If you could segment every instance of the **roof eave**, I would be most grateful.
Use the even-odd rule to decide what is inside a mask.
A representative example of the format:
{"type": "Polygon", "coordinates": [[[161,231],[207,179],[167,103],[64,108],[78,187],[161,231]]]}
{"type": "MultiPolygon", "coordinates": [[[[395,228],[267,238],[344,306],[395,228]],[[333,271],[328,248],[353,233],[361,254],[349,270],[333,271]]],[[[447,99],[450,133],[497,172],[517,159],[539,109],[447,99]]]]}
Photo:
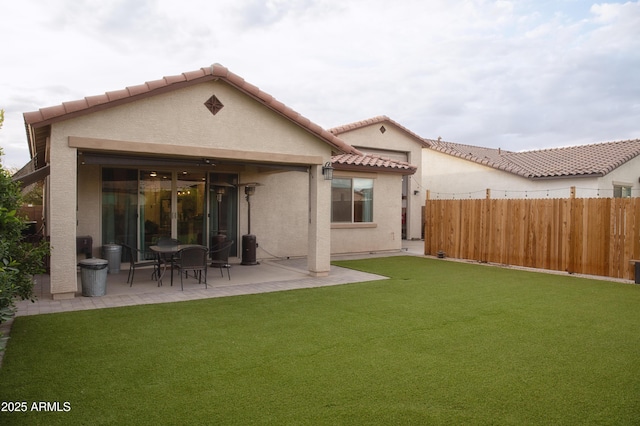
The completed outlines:
{"type": "Polygon", "coordinates": [[[372,173],[382,173],[404,175],[411,175],[416,174],[417,168],[406,169],[400,168],[392,168],[375,166],[365,165],[348,165],[337,163],[333,163],[334,170],[338,171],[342,171],[372,173]]]}
{"type": "Polygon", "coordinates": [[[564,175],[546,176],[530,176],[529,179],[536,181],[554,180],[569,179],[597,178],[605,176],[605,173],[599,172],[598,173],[582,174],[568,174],[564,175]]]}
{"type": "MultiPolygon", "coordinates": [[[[23,114],[26,124],[35,129],[58,122],[67,120],[90,114],[133,102],[149,97],[169,92],[207,81],[213,81],[218,79],[216,76],[206,75],[196,79],[174,82],[164,86],[151,88],[147,91],[142,92],[138,90],[136,94],[125,96],[119,96],[115,94],[125,91],[136,91],[136,86],[131,86],[125,89],[104,93],[107,97],[111,95],[113,99],[102,102],[79,109],[74,110],[58,115],[47,118],[43,116],[43,111],[47,111],[50,108],[55,108],[58,106],[43,108],[37,111],[29,112],[23,114]]],[[[83,101],[89,104],[92,97],[86,97],[83,101]]],[[[70,105],[74,102],[69,102],[61,104],[64,106],[70,105]]],[[[146,85],[150,85],[154,82],[147,82],[146,85]]]]}
{"type": "Polygon", "coordinates": [[[311,134],[319,138],[338,152],[345,153],[361,154],[361,152],[331,133],[277,100],[257,87],[248,83],[241,77],[231,72],[225,67],[219,64],[215,64],[210,67],[174,76],[165,77],[161,79],[92,97],[86,97],[82,100],[67,102],[57,106],[45,108],[23,114],[27,130],[30,148],[35,145],[32,137],[33,130],[62,121],[97,112],[152,96],[176,90],[208,81],[222,80],[300,127],[311,134]],[[64,113],[57,115],[55,109],[64,108],[64,113]],[[52,113],[48,118],[47,113],[52,113]]]}

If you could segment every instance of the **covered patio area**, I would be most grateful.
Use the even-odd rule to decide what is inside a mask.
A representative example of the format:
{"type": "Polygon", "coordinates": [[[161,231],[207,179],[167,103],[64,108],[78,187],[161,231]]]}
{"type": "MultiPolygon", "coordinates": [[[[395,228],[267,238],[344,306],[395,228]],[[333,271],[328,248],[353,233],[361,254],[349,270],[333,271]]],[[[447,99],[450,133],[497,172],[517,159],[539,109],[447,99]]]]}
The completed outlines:
{"type": "MultiPolygon", "coordinates": [[[[158,287],[156,281],[151,279],[151,269],[137,269],[133,286],[127,285],[128,264],[123,263],[119,274],[107,274],[107,295],[98,297],[81,297],[81,279],[78,273],[78,280],[77,298],[54,301],[50,292],[48,275],[38,275],[35,279],[34,294],[36,298],[33,304],[30,300],[16,302],[17,309],[16,316],[20,316],[145,304],[166,303],[209,298],[233,296],[319,287],[386,279],[385,277],[331,265],[330,275],[323,277],[312,277],[307,270],[307,258],[300,258],[263,261],[257,265],[241,265],[239,258],[232,264],[230,281],[226,274],[222,278],[218,269],[210,268],[208,274],[208,288],[191,278],[185,281],[184,291],[180,291],[179,280],[172,287],[166,279],[162,287],[158,287]]],[[[418,256],[423,256],[424,242],[404,240],[401,252],[368,254],[351,254],[332,256],[332,260],[353,259],[367,257],[381,257],[400,254],[418,256]]]]}
{"type": "Polygon", "coordinates": [[[120,272],[116,274],[107,274],[107,292],[105,296],[91,297],[83,297],[82,292],[80,272],[78,272],[76,298],[55,301],[50,293],[49,276],[45,274],[36,276],[34,288],[35,304],[28,300],[16,302],[17,310],[16,316],[20,316],[146,304],[167,303],[200,299],[232,296],[328,286],[384,279],[385,277],[339,267],[332,265],[329,276],[319,277],[312,277],[307,271],[307,258],[262,261],[257,265],[241,265],[239,260],[231,267],[231,280],[227,276],[227,271],[222,277],[218,268],[208,268],[207,288],[192,277],[184,280],[184,292],[180,288],[180,279],[178,271],[174,271],[174,285],[171,287],[169,275],[164,277],[162,286],[158,286],[156,281],[151,277],[152,269],[136,269],[133,286],[129,286],[127,279],[129,267],[127,263],[122,263],[120,272]]]}

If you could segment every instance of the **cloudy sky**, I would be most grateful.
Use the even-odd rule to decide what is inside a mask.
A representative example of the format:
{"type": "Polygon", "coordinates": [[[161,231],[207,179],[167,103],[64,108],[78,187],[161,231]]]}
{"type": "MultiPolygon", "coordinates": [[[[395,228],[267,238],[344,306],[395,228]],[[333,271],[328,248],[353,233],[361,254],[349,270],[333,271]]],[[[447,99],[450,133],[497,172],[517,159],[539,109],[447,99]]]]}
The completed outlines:
{"type": "Polygon", "coordinates": [[[608,141],[640,138],[640,1],[528,0],[183,0],[26,0],[5,2],[0,7],[0,107],[7,115],[0,136],[4,167],[22,167],[29,159],[22,113],[220,63],[321,126],[329,128],[385,114],[423,137],[518,151],[608,141]]]}

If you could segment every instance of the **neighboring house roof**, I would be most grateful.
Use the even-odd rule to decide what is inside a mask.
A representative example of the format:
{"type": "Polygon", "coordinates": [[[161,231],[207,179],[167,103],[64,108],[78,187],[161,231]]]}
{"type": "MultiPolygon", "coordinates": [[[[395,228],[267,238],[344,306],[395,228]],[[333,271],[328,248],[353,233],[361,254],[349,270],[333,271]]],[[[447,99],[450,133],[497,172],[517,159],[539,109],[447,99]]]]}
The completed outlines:
{"type": "Polygon", "coordinates": [[[50,125],[56,122],[92,113],[159,94],[208,81],[221,80],[229,84],[328,143],[336,152],[343,153],[361,154],[358,150],[290,108],[219,64],[193,71],[171,76],[99,95],[40,109],[36,111],[24,113],[24,118],[32,156],[37,154],[36,168],[45,166],[44,155],[46,140],[50,132],[50,125]]]}
{"type": "Polygon", "coordinates": [[[630,140],[530,151],[517,152],[432,140],[430,149],[511,173],[531,179],[549,179],[565,177],[600,177],[606,175],[626,162],[640,155],[640,139],[630,140]]]}
{"type": "Polygon", "coordinates": [[[398,123],[386,116],[383,115],[352,123],[329,129],[329,132],[338,135],[361,128],[377,124],[384,124],[385,122],[393,125],[407,134],[421,145],[424,147],[430,147],[431,141],[425,139],[398,123]]]}
{"type": "Polygon", "coordinates": [[[351,154],[340,154],[332,157],[332,166],[337,170],[360,171],[370,171],[394,173],[398,173],[407,175],[416,173],[417,167],[407,162],[394,160],[370,154],[363,154],[359,155],[351,154]]]}

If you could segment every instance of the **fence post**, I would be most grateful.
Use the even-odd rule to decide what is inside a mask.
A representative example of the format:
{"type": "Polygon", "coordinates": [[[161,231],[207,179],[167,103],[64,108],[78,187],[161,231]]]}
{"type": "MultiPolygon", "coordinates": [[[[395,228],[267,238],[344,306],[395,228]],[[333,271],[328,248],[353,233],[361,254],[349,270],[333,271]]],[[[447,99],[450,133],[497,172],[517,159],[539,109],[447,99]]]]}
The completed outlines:
{"type": "Polygon", "coordinates": [[[491,202],[490,195],[491,197],[491,191],[488,187],[486,190],[486,196],[484,200],[482,200],[483,206],[482,204],[483,212],[482,219],[480,224],[480,228],[482,233],[482,240],[481,248],[480,261],[485,263],[489,261],[489,254],[491,235],[491,225],[492,221],[491,202]]]}
{"type": "Polygon", "coordinates": [[[567,272],[572,275],[575,271],[575,262],[577,238],[576,233],[576,207],[575,203],[576,189],[575,185],[570,187],[569,208],[569,221],[568,228],[569,257],[567,267],[567,272]]]}
{"type": "Polygon", "coordinates": [[[430,203],[430,190],[427,189],[426,192],[424,212],[424,244],[423,251],[424,255],[430,255],[431,240],[433,231],[433,227],[429,225],[433,220],[430,203]]]}

